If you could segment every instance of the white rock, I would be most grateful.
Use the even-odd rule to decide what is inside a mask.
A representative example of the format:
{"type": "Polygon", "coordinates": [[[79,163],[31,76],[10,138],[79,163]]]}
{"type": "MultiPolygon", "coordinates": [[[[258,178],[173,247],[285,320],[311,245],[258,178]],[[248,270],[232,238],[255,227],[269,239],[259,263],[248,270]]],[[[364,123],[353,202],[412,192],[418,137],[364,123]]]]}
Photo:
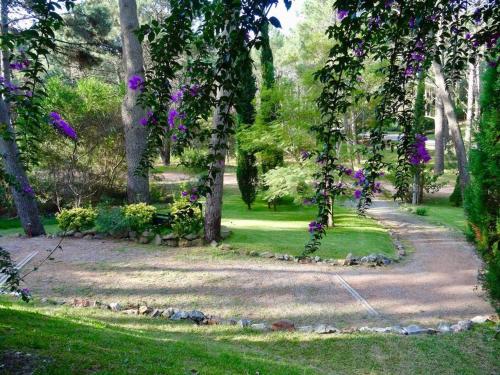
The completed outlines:
{"type": "Polygon", "coordinates": [[[251,329],[261,331],[266,331],[270,329],[266,323],[257,323],[255,324],[251,324],[250,327],[251,329]]]}
{"type": "Polygon", "coordinates": [[[114,303],[110,303],[109,306],[109,307],[111,310],[117,312],[115,311],[120,311],[121,309],[121,305],[119,303],[115,302],[114,303]]]}

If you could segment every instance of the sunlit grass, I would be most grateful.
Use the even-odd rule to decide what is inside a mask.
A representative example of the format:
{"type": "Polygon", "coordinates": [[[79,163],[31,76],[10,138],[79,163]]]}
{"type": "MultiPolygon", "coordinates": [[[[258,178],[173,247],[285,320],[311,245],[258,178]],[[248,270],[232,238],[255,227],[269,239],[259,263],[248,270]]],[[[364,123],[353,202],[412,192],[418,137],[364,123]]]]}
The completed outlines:
{"type": "Polygon", "coordinates": [[[24,352],[50,359],[38,373],[53,374],[84,374],[91,373],[116,374],[257,374],[413,374],[492,374],[498,372],[499,341],[493,339],[494,329],[485,327],[461,334],[430,336],[407,337],[392,335],[359,334],[323,335],[292,333],[262,333],[231,326],[203,326],[127,315],[96,309],[77,309],[41,305],[10,303],[5,297],[0,300],[0,351],[11,350],[24,352]]]}
{"type": "MultiPolygon", "coordinates": [[[[265,202],[258,198],[250,211],[246,207],[237,190],[233,188],[225,190],[223,212],[223,224],[232,229],[233,234],[226,242],[237,248],[245,250],[266,251],[299,255],[310,236],[308,232],[308,223],[314,219],[316,214],[316,207],[309,207],[297,206],[290,202],[279,205],[276,211],[268,208],[265,202]]],[[[316,254],[324,258],[343,258],[349,253],[356,255],[366,255],[372,253],[383,253],[389,256],[394,256],[392,243],[387,231],[371,219],[361,217],[352,209],[336,205],[335,210],[335,227],[328,230],[328,234],[322,243],[321,250],[316,254]]]]}

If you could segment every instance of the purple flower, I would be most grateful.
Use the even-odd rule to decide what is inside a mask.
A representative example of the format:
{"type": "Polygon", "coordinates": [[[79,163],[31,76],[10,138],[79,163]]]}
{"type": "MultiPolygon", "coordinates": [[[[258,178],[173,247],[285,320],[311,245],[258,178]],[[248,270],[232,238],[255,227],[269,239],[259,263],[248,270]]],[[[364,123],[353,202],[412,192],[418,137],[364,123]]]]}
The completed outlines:
{"type": "Polygon", "coordinates": [[[26,194],[32,196],[35,194],[34,190],[28,183],[24,183],[26,184],[23,184],[22,191],[26,194]]]}
{"type": "Polygon", "coordinates": [[[189,199],[191,203],[192,201],[192,203],[196,201],[197,201],[198,197],[199,196],[195,194],[191,194],[189,199]]]}
{"type": "Polygon", "coordinates": [[[144,83],[144,81],[142,77],[137,75],[132,75],[134,76],[131,76],[128,82],[128,86],[130,89],[135,91],[136,90],[141,89],[144,83]]]}
{"type": "Polygon", "coordinates": [[[364,54],[363,45],[364,44],[361,40],[361,42],[359,42],[357,47],[354,50],[355,55],[358,57],[364,56],[362,55],[364,54]]]}
{"type": "Polygon", "coordinates": [[[316,221],[313,221],[309,223],[309,229],[308,229],[311,234],[315,232],[316,231],[321,231],[323,229],[323,225],[320,223],[316,221]]]}
{"type": "Polygon", "coordinates": [[[353,172],[352,169],[348,168],[346,168],[345,170],[344,168],[344,173],[349,176],[351,176],[353,172]]]}
{"type": "Polygon", "coordinates": [[[415,137],[415,142],[410,146],[409,155],[409,162],[413,165],[418,165],[424,163],[428,163],[431,159],[430,155],[425,147],[425,141],[428,139],[424,135],[416,134],[415,137]]]}
{"type": "Polygon", "coordinates": [[[148,124],[148,118],[141,118],[139,121],[140,125],[145,126],[149,125],[148,124]]]}
{"type": "Polygon", "coordinates": [[[422,62],[424,59],[424,55],[422,53],[418,52],[412,52],[411,55],[412,60],[418,62],[422,62]]]}
{"type": "Polygon", "coordinates": [[[28,89],[25,93],[25,97],[29,98],[33,97],[33,91],[29,90],[28,89]]]}
{"type": "Polygon", "coordinates": [[[391,8],[394,2],[394,0],[387,0],[384,5],[385,8],[391,8]]]}
{"type": "Polygon", "coordinates": [[[307,150],[303,150],[299,153],[301,154],[301,158],[304,160],[308,159],[310,156],[311,155],[310,152],[306,151],[307,150]]]}
{"type": "Polygon", "coordinates": [[[410,29],[414,29],[416,25],[416,22],[415,17],[411,17],[409,20],[408,24],[410,29]]]}
{"type": "Polygon", "coordinates": [[[26,288],[22,288],[21,291],[22,294],[26,295],[30,295],[30,289],[26,288]]]}
{"type": "Polygon", "coordinates": [[[171,95],[171,98],[172,102],[177,103],[181,101],[183,97],[183,92],[182,90],[178,90],[178,91],[171,95]]]}
{"type": "Polygon", "coordinates": [[[340,22],[341,21],[349,15],[349,11],[347,10],[338,10],[337,13],[337,18],[340,22]]]}
{"type": "Polygon", "coordinates": [[[406,77],[410,77],[414,75],[415,73],[415,69],[410,65],[405,69],[404,76],[406,77]]]}
{"type": "Polygon", "coordinates": [[[77,135],[74,129],[63,119],[59,113],[55,112],[51,112],[49,115],[50,118],[49,121],[58,131],[69,138],[75,140],[77,139],[77,135]]]}
{"type": "Polygon", "coordinates": [[[354,175],[354,178],[357,179],[359,184],[363,183],[364,182],[366,178],[363,172],[363,170],[359,169],[361,170],[356,171],[354,175]]]}
{"type": "Polygon", "coordinates": [[[471,35],[469,32],[467,34],[466,32],[465,38],[466,40],[470,40],[472,36],[471,35]]]}
{"type": "Polygon", "coordinates": [[[181,123],[178,127],[178,130],[181,132],[185,133],[187,130],[187,128],[182,124],[181,123]]]}
{"type": "Polygon", "coordinates": [[[178,138],[175,134],[171,136],[171,140],[174,142],[175,142],[179,139],[178,138]]]}
{"type": "Polygon", "coordinates": [[[190,86],[189,91],[190,95],[194,97],[195,96],[199,93],[200,87],[198,84],[194,84],[190,86]]]}
{"type": "Polygon", "coordinates": [[[170,129],[173,129],[175,125],[175,120],[178,115],[179,115],[176,109],[175,108],[171,108],[173,109],[170,109],[168,117],[168,123],[170,127],[170,129]]]}
{"type": "Polygon", "coordinates": [[[357,189],[354,192],[354,198],[356,199],[360,199],[362,194],[361,190],[357,189]]]}
{"type": "Polygon", "coordinates": [[[181,193],[182,197],[187,197],[189,193],[186,191],[182,191],[181,193]]]}

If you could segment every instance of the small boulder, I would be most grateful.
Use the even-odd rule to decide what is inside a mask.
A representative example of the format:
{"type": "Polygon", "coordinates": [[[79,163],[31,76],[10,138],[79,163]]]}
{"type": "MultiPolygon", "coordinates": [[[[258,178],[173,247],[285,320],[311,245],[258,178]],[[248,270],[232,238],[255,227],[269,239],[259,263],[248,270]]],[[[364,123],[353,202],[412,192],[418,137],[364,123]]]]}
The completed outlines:
{"type": "Polygon", "coordinates": [[[114,303],[110,303],[109,306],[110,309],[115,312],[120,311],[122,308],[120,304],[116,302],[112,302],[114,303]]]}
{"type": "Polygon", "coordinates": [[[161,316],[162,312],[161,310],[157,309],[153,309],[150,313],[149,315],[153,318],[157,318],[157,317],[161,316]]]}
{"type": "Polygon", "coordinates": [[[320,324],[316,326],[315,325],[314,331],[315,333],[322,334],[327,334],[334,333],[338,331],[337,328],[334,327],[329,325],[324,324],[320,324]]]}
{"type": "Polygon", "coordinates": [[[220,247],[220,249],[224,251],[228,251],[232,249],[231,245],[227,244],[221,244],[220,247]]]}
{"type": "Polygon", "coordinates": [[[356,259],[353,255],[353,254],[349,252],[344,261],[344,265],[347,266],[348,266],[356,264],[356,259]]]}
{"type": "Polygon", "coordinates": [[[185,234],[184,238],[191,241],[197,239],[199,236],[197,234],[191,233],[186,235],[185,234]]]}
{"type": "Polygon", "coordinates": [[[280,320],[273,323],[272,322],[271,329],[274,331],[293,331],[295,330],[295,326],[294,323],[288,320],[280,320]]]}
{"type": "Polygon", "coordinates": [[[177,310],[171,307],[163,311],[161,315],[163,318],[170,319],[177,311],[177,310]]]}
{"type": "Polygon", "coordinates": [[[310,333],[314,332],[314,327],[309,325],[310,326],[301,326],[297,328],[297,331],[305,333],[310,333]]]}
{"type": "Polygon", "coordinates": [[[410,325],[408,326],[403,328],[404,331],[406,335],[415,335],[420,334],[427,333],[427,329],[421,327],[417,325],[410,325]]]}
{"type": "Polygon", "coordinates": [[[161,246],[163,241],[161,236],[158,234],[156,234],[154,240],[155,245],[157,246],[161,246]]]}
{"type": "Polygon", "coordinates": [[[143,315],[151,313],[153,310],[153,309],[145,305],[141,305],[139,308],[139,314],[143,315]]]}
{"type": "Polygon", "coordinates": [[[184,238],[180,238],[182,239],[179,239],[178,243],[180,247],[189,247],[191,245],[190,241],[184,238]]]}
{"type": "Polygon", "coordinates": [[[214,240],[212,240],[210,244],[211,247],[216,248],[218,245],[218,243],[214,240]]]}
{"type": "Polygon", "coordinates": [[[446,323],[439,323],[437,328],[439,332],[443,333],[447,333],[451,332],[451,328],[450,324],[446,323]]]}
{"type": "Polygon", "coordinates": [[[178,247],[179,245],[179,240],[175,238],[173,239],[171,239],[165,240],[165,245],[169,247],[178,247]]]}
{"type": "Polygon", "coordinates": [[[275,255],[269,252],[265,251],[265,252],[260,253],[260,257],[267,258],[273,258],[274,256],[275,255]]]}
{"type": "Polygon", "coordinates": [[[189,316],[188,312],[184,311],[176,311],[171,317],[170,319],[173,320],[181,320],[188,319],[189,316]]]}
{"type": "Polygon", "coordinates": [[[123,313],[129,315],[136,315],[138,314],[138,310],[136,309],[126,309],[128,310],[124,310],[123,313]]]}
{"type": "Polygon", "coordinates": [[[139,239],[139,243],[142,244],[148,244],[150,242],[150,238],[145,236],[141,236],[139,239]]]}
{"type": "Polygon", "coordinates": [[[455,324],[450,327],[453,332],[460,332],[470,330],[472,326],[472,321],[470,320],[462,320],[455,324]]]}
{"type": "Polygon", "coordinates": [[[489,317],[487,316],[474,316],[470,321],[475,324],[482,324],[487,322],[490,321],[489,317]]]}
{"type": "Polygon", "coordinates": [[[97,233],[94,235],[94,239],[99,240],[105,239],[106,235],[102,233],[97,233]]]}
{"type": "Polygon", "coordinates": [[[203,312],[197,310],[193,310],[188,313],[188,319],[189,319],[197,323],[198,324],[202,322],[205,318],[205,316],[203,312]]]}
{"type": "Polygon", "coordinates": [[[246,327],[250,326],[251,322],[251,320],[245,319],[241,319],[236,323],[241,327],[246,327]]]}
{"type": "Polygon", "coordinates": [[[72,305],[74,307],[90,307],[92,302],[86,299],[74,299],[72,305]]]}
{"type": "Polygon", "coordinates": [[[78,239],[83,238],[84,234],[83,236],[83,233],[79,232],[75,232],[73,235],[73,237],[78,238],[78,239]]]}
{"type": "Polygon", "coordinates": [[[176,240],[177,238],[177,237],[174,233],[170,233],[164,236],[163,237],[164,240],[176,240]]]}
{"type": "Polygon", "coordinates": [[[83,236],[83,239],[88,240],[92,240],[94,237],[94,235],[92,234],[87,234],[83,236]]]}
{"type": "Polygon", "coordinates": [[[136,239],[137,237],[137,232],[135,231],[129,231],[128,233],[128,237],[132,239],[136,239]]]}
{"type": "Polygon", "coordinates": [[[251,324],[250,327],[251,329],[259,331],[268,331],[269,329],[268,325],[265,323],[257,323],[255,324],[251,324]]]}
{"type": "Polygon", "coordinates": [[[195,247],[200,247],[204,245],[203,239],[201,238],[197,238],[193,240],[190,240],[190,246],[195,247]]]}

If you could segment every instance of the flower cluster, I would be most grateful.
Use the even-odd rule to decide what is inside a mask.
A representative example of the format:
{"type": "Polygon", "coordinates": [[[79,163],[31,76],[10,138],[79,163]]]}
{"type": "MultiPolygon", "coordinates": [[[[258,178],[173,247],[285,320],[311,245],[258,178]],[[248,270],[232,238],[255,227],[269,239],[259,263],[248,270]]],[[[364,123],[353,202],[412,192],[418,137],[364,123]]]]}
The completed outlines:
{"type": "Polygon", "coordinates": [[[22,187],[22,192],[30,196],[34,196],[35,194],[34,189],[28,183],[24,183],[22,187]]]}
{"type": "Polygon", "coordinates": [[[144,85],[144,81],[142,77],[137,75],[132,75],[134,76],[131,76],[128,82],[128,88],[134,91],[141,89],[142,90],[144,85]]]}
{"type": "Polygon", "coordinates": [[[418,165],[422,163],[430,162],[431,158],[425,146],[425,141],[428,139],[424,135],[416,134],[415,137],[415,142],[410,146],[409,153],[409,162],[413,165],[418,165]]]}
{"type": "Polygon", "coordinates": [[[191,191],[186,191],[186,190],[181,192],[181,196],[184,198],[188,198],[191,203],[195,203],[200,198],[198,193],[198,189],[195,187],[194,187],[189,190],[191,191]]]}
{"type": "Polygon", "coordinates": [[[323,228],[323,224],[319,222],[315,221],[313,221],[309,223],[309,229],[308,229],[311,234],[315,232],[318,232],[322,230],[323,228]]]}
{"type": "Polygon", "coordinates": [[[143,126],[147,126],[149,123],[153,124],[157,124],[157,119],[154,115],[152,111],[147,111],[147,113],[146,117],[140,119],[139,123],[143,126]]]}
{"type": "Polygon", "coordinates": [[[341,21],[347,17],[348,17],[349,13],[349,11],[347,10],[340,10],[340,8],[337,12],[337,18],[340,22],[341,21]]]}
{"type": "Polygon", "coordinates": [[[20,70],[18,71],[28,68],[30,65],[30,61],[26,59],[25,59],[21,61],[16,61],[9,64],[11,65],[9,65],[12,70],[20,70]]]}
{"type": "Polygon", "coordinates": [[[407,66],[404,72],[405,77],[410,77],[421,71],[423,62],[425,60],[424,47],[424,43],[420,39],[416,41],[414,50],[410,53],[408,59],[407,66]]]}
{"type": "Polygon", "coordinates": [[[308,159],[311,155],[311,153],[305,150],[302,150],[300,153],[302,160],[304,160],[308,159]]]}
{"type": "Polygon", "coordinates": [[[78,139],[77,138],[77,135],[74,129],[63,119],[59,113],[55,112],[51,112],[49,115],[50,118],[49,121],[60,133],[74,140],[78,139]]]}

